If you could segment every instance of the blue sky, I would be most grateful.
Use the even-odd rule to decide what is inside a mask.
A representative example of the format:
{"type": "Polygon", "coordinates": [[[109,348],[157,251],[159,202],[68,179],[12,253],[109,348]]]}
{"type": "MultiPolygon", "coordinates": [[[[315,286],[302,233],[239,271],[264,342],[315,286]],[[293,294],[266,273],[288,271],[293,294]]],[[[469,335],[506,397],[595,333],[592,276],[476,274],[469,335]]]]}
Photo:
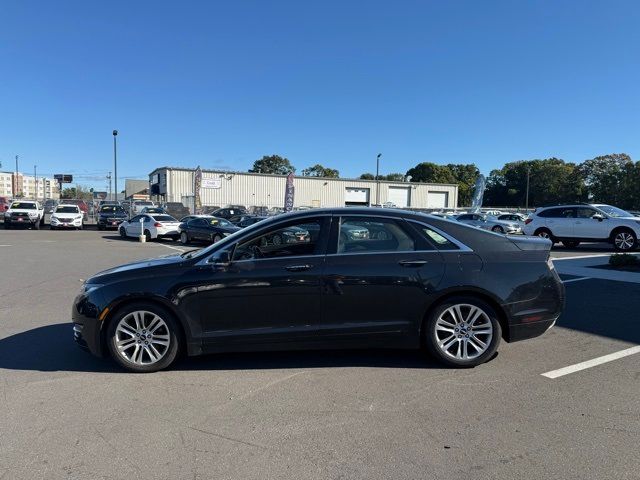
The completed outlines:
{"type": "Polygon", "coordinates": [[[4,170],[13,170],[15,153],[20,155],[21,170],[73,174],[82,182],[104,189],[103,178],[112,167],[112,129],[119,129],[119,177],[145,177],[154,167],[166,165],[246,170],[262,155],[275,153],[288,157],[299,171],[317,162],[338,169],[345,178],[374,170],[376,153],[382,152],[381,172],[403,172],[422,160],[440,163],[476,163],[485,174],[508,161],[554,156],[577,162],[604,153],[625,152],[637,159],[640,155],[640,2],[634,1],[359,1],[124,1],[94,2],[4,0],[0,17],[0,159],[4,170]]]}

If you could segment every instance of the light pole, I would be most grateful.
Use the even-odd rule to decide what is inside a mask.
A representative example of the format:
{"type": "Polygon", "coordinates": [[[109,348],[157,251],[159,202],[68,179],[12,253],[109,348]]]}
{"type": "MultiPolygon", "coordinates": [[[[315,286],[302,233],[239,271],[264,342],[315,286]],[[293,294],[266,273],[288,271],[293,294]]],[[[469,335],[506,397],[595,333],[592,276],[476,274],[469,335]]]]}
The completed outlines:
{"type": "Polygon", "coordinates": [[[526,213],[528,211],[529,199],[529,193],[530,175],[531,167],[530,164],[527,168],[526,188],[526,200],[525,209],[526,213]]]}
{"type": "Polygon", "coordinates": [[[35,199],[37,202],[38,198],[38,190],[37,171],[37,165],[34,165],[34,175],[35,193],[35,199]]]}
{"type": "Polygon", "coordinates": [[[18,183],[18,162],[19,156],[15,155],[16,168],[15,171],[15,190],[14,195],[18,196],[17,195],[22,193],[22,188],[18,183]]]}
{"type": "Polygon", "coordinates": [[[118,132],[117,130],[113,130],[114,152],[114,181],[115,199],[117,202],[118,196],[117,172],[117,138],[118,132]]]}
{"type": "Polygon", "coordinates": [[[376,206],[379,206],[379,164],[380,158],[382,154],[380,153],[379,153],[376,158],[376,178],[375,176],[376,182],[376,206]]]}

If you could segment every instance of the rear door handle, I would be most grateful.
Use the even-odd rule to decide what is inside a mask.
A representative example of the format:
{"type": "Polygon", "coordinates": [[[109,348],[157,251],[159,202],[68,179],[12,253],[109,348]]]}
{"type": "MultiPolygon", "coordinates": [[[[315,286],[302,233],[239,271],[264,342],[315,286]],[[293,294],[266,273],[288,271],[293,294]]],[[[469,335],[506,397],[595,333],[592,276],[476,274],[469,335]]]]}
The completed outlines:
{"type": "Polygon", "coordinates": [[[290,265],[285,267],[286,270],[293,272],[297,272],[304,271],[308,270],[313,267],[313,265],[305,264],[301,265],[290,265]]]}
{"type": "Polygon", "coordinates": [[[402,260],[397,263],[403,267],[419,267],[424,265],[428,263],[427,260],[402,260]]]}

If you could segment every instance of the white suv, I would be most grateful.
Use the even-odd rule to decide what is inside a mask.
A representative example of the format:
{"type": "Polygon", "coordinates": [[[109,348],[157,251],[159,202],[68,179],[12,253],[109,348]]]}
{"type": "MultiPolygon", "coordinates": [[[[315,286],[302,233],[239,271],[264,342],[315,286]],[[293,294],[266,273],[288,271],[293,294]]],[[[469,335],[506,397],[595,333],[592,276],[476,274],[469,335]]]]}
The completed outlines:
{"type": "Polygon", "coordinates": [[[581,241],[600,241],[612,243],[617,251],[630,251],[636,248],[640,234],[640,219],[625,211],[613,206],[601,204],[576,204],[541,208],[537,210],[526,220],[523,229],[524,235],[533,235],[548,238],[553,242],[561,241],[566,247],[572,248],[578,246],[581,241]]]}

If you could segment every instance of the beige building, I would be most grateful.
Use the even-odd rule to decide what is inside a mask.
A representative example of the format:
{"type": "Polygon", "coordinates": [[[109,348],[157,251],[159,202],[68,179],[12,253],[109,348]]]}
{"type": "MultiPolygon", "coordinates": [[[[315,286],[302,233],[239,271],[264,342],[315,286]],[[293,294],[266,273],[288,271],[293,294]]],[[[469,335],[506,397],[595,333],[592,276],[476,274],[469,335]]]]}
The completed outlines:
{"type": "MultiPolygon", "coordinates": [[[[443,208],[452,209],[457,207],[458,186],[451,184],[433,184],[334,178],[326,178],[295,176],[294,181],[295,192],[294,207],[321,207],[366,206],[375,205],[378,197],[379,204],[392,203],[397,207],[410,208],[443,208]]],[[[230,205],[282,207],[284,203],[286,176],[209,170],[202,170],[201,202],[203,206],[225,206],[230,205]]],[[[182,168],[161,167],[154,170],[149,176],[152,198],[169,202],[181,202],[186,206],[193,206],[195,170],[182,168]]]]}
{"type": "Polygon", "coordinates": [[[54,199],[59,199],[59,194],[58,185],[56,181],[50,178],[42,177],[38,177],[36,182],[35,176],[29,176],[18,173],[17,175],[13,172],[0,172],[0,196],[4,196],[12,198],[16,198],[20,195],[24,198],[28,198],[42,200],[51,198],[54,199]]]}

